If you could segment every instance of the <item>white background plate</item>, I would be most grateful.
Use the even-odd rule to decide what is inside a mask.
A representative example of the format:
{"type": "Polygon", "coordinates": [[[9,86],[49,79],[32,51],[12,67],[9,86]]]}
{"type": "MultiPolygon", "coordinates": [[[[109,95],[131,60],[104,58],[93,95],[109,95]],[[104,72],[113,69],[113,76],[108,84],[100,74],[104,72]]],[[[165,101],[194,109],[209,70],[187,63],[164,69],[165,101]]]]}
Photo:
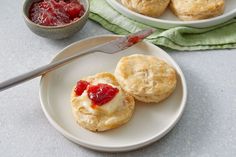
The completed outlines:
{"type": "Polygon", "coordinates": [[[208,19],[203,20],[191,21],[183,21],[179,20],[168,8],[162,16],[158,18],[154,18],[142,15],[128,9],[121,4],[120,0],[106,0],[111,6],[119,12],[130,18],[148,25],[159,28],[163,28],[165,29],[177,26],[189,26],[193,27],[202,28],[216,25],[227,21],[231,19],[236,16],[236,0],[226,0],[225,3],[225,11],[223,15],[216,17],[208,19]]]}
{"type": "MultiPolygon", "coordinates": [[[[145,42],[141,42],[134,46],[119,53],[110,55],[108,54],[96,53],[84,56],[52,72],[48,73],[42,77],[40,87],[40,97],[43,110],[50,123],[61,133],[69,139],[81,145],[95,150],[115,152],[132,150],[146,145],[159,139],[167,133],[174,126],[181,116],[185,106],[187,94],[186,85],[183,73],[179,67],[169,55],[159,48],[152,44],[145,42]],[[137,103],[133,118],[126,124],[119,128],[100,133],[95,133],[88,131],[77,125],[73,118],[70,103],[70,96],[72,88],[80,78],[90,75],[93,75],[99,72],[105,72],[103,71],[113,72],[119,59],[123,56],[134,54],[135,53],[140,53],[157,56],[164,59],[175,68],[178,74],[178,80],[177,87],[173,94],[166,100],[158,104],[151,104],[137,103]]],[[[55,57],[54,61],[60,59],[64,58],[88,48],[111,40],[118,36],[99,36],[101,37],[90,38],[76,43],[66,48],[55,57]]]]}

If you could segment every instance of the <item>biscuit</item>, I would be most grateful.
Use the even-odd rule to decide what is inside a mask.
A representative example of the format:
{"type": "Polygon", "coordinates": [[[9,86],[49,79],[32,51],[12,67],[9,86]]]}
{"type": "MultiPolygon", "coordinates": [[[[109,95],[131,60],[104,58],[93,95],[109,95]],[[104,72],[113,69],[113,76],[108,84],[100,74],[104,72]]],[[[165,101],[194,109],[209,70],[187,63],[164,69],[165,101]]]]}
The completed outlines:
{"type": "Polygon", "coordinates": [[[182,20],[188,21],[195,20],[206,19],[221,15],[222,13],[223,15],[225,2],[224,0],[171,0],[170,7],[173,13],[177,16],[182,20]]]}
{"type": "Polygon", "coordinates": [[[149,103],[150,102],[159,102],[163,100],[169,96],[175,89],[177,80],[175,71],[172,67],[162,60],[156,57],[152,56],[137,54],[127,56],[120,59],[115,70],[115,75],[120,85],[124,90],[135,98],[140,101],[149,103]]]}
{"type": "Polygon", "coordinates": [[[96,108],[91,107],[92,103],[91,101],[85,93],[86,89],[84,92],[81,96],[77,96],[74,90],[76,88],[73,88],[71,96],[71,102],[73,114],[75,119],[79,125],[91,131],[103,131],[118,127],[124,124],[130,120],[132,116],[134,110],[135,104],[134,98],[122,90],[118,83],[116,79],[112,74],[103,72],[105,73],[100,73],[93,76],[85,77],[87,78],[81,79],[95,85],[99,83],[103,83],[111,85],[119,89],[119,93],[109,102],[108,103],[101,106],[97,106],[96,108]],[[88,102],[87,104],[85,103],[88,102]]]}
{"type": "Polygon", "coordinates": [[[168,5],[170,1],[171,0],[121,0],[122,4],[128,8],[129,9],[141,14],[153,17],[157,17],[161,15],[162,15],[163,11],[164,12],[168,5]]]}

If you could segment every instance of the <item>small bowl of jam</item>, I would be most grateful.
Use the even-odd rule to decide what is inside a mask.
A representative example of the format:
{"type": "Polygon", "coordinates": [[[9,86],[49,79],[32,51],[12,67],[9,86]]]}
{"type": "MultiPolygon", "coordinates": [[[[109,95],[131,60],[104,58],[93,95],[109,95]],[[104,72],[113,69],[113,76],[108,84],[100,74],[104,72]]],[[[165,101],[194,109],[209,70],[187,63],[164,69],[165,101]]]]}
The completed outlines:
{"type": "Polygon", "coordinates": [[[89,12],[89,0],[25,0],[23,7],[23,13],[24,19],[27,25],[31,31],[40,36],[53,39],[61,39],[66,38],[73,35],[77,32],[82,29],[86,22],[88,18],[89,12]]]}

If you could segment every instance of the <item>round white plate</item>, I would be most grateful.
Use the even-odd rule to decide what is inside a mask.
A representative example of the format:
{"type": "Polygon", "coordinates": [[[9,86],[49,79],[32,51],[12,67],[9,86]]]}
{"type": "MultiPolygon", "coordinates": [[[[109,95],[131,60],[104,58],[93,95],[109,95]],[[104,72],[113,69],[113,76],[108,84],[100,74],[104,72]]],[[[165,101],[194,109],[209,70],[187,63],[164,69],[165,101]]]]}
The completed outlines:
{"type": "MultiPolygon", "coordinates": [[[[151,143],[159,139],[172,129],[176,123],[180,118],[183,112],[185,106],[187,94],[186,84],[184,76],[181,70],[174,60],[165,52],[156,46],[146,42],[140,42],[134,46],[116,54],[109,54],[97,53],[86,55],[62,67],[43,76],[40,85],[40,98],[43,110],[50,123],[61,133],[66,137],[72,141],[88,148],[103,151],[115,152],[133,150],[151,143]],[[73,117],[70,102],[70,97],[71,91],[76,82],[83,77],[95,74],[101,72],[113,72],[119,59],[123,56],[134,54],[134,53],[138,53],[157,56],[164,59],[175,68],[178,74],[178,80],[177,87],[173,94],[166,100],[158,104],[152,104],[136,103],[136,108],[132,119],[126,124],[119,128],[104,132],[98,133],[91,132],[77,125],[73,117]]],[[[75,43],[69,46],[63,50],[55,57],[53,61],[59,60],[94,46],[111,40],[117,38],[117,36],[108,35],[110,36],[100,36],[83,40],[75,43]]]]}
{"type": "Polygon", "coordinates": [[[137,21],[154,27],[161,28],[165,29],[177,26],[189,26],[198,28],[202,28],[216,25],[227,21],[231,19],[236,16],[236,7],[235,9],[236,4],[236,0],[226,0],[225,3],[225,11],[223,15],[216,17],[208,19],[203,20],[191,21],[182,21],[178,19],[168,8],[162,16],[158,18],[154,18],[139,14],[135,12],[128,9],[121,4],[120,0],[106,0],[114,9],[126,16],[132,19],[137,21]]]}

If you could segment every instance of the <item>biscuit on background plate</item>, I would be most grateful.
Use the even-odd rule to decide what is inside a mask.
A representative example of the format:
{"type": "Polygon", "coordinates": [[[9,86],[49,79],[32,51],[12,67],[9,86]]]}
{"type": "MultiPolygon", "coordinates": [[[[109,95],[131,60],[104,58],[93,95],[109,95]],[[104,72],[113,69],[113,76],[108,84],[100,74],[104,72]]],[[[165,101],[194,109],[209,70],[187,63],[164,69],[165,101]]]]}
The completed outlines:
{"type": "Polygon", "coordinates": [[[175,69],[162,60],[156,57],[152,56],[137,54],[127,56],[120,59],[115,70],[115,75],[120,85],[124,90],[135,98],[140,101],[149,103],[150,102],[159,102],[163,100],[169,96],[175,89],[177,80],[176,75],[175,69]]]}
{"type": "MultiPolygon", "coordinates": [[[[134,98],[122,90],[118,83],[116,79],[112,74],[104,72],[105,73],[99,73],[93,76],[86,77],[81,81],[89,83],[82,91],[78,90],[80,92],[80,96],[75,92],[76,87],[72,89],[71,100],[72,109],[75,119],[80,126],[89,130],[94,131],[103,131],[118,127],[125,123],[129,121],[132,116],[134,110],[135,104],[134,98]],[[92,100],[92,99],[87,96],[90,90],[99,84],[103,84],[104,85],[103,89],[110,85],[114,89],[118,90],[118,92],[111,100],[106,103],[102,105],[95,105],[92,100]]],[[[98,100],[103,99],[104,93],[100,93],[101,98],[98,97],[98,100]]],[[[106,93],[109,93],[115,92],[110,90],[110,91],[106,93]]],[[[99,93],[101,88],[97,90],[99,93]]]]}
{"type": "Polygon", "coordinates": [[[210,18],[223,14],[224,10],[225,1],[223,0],[171,0],[170,7],[173,13],[177,16],[182,20],[190,21],[193,20],[207,19],[210,18]]]}
{"type": "Polygon", "coordinates": [[[129,9],[141,14],[153,17],[157,17],[161,15],[166,9],[169,4],[170,0],[121,0],[122,4],[129,9]]]}

